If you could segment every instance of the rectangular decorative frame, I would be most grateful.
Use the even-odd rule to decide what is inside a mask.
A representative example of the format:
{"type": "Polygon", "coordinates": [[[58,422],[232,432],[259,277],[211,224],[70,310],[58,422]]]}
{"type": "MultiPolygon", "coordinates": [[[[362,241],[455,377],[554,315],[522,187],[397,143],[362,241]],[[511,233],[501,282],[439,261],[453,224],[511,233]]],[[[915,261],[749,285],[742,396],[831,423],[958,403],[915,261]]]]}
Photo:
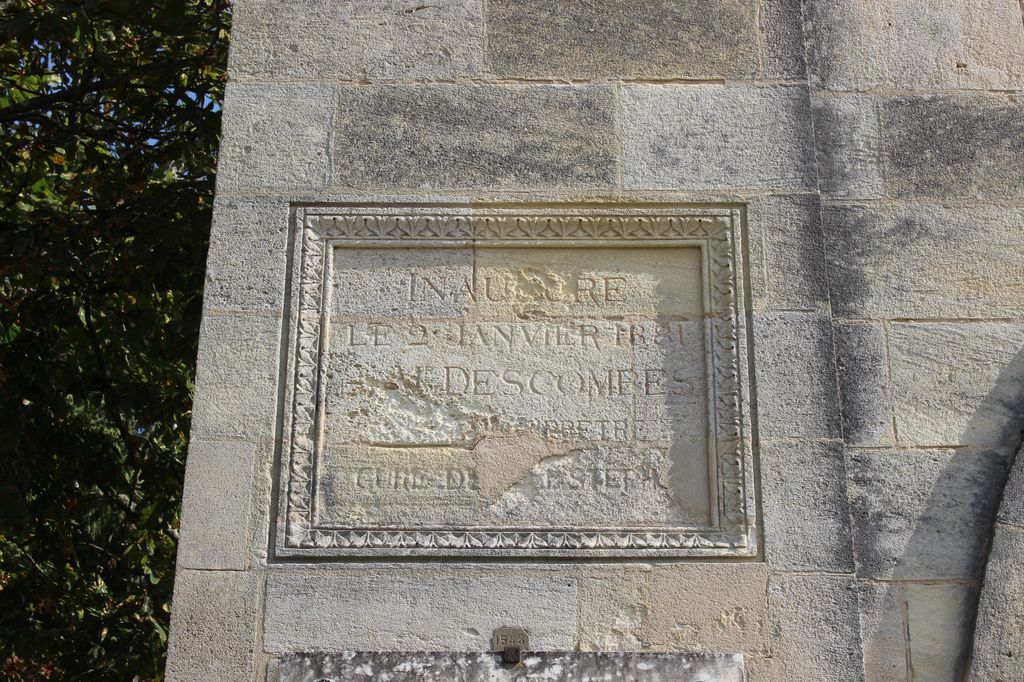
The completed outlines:
{"type": "Polygon", "coordinates": [[[281,431],[281,460],[274,553],[281,558],[416,556],[532,557],[751,557],[757,554],[756,504],[754,499],[749,335],[744,212],[733,205],[654,204],[522,205],[477,204],[293,205],[293,252],[291,257],[283,417],[281,431]],[[712,527],[649,528],[460,527],[414,528],[379,526],[326,527],[315,524],[314,507],[316,464],[324,431],[323,335],[327,327],[327,299],[335,248],[474,247],[700,247],[708,313],[709,443],[717,523],[712,527]]]}

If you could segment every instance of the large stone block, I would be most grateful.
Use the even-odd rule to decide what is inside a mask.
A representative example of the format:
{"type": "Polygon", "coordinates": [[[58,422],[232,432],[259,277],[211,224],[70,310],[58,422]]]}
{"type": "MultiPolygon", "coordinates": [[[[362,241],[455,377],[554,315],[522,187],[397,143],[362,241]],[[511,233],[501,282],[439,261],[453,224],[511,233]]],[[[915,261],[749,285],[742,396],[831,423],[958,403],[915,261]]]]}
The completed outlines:
{"type": "Polygon", "coordinates": [[[854,569],[851,548],[850,511],[847,499],[845,470],[842,445],[837,442],[793,442],[762,440],[760,450],[766,559],[774,571],[815,571],[850,572],[854,569]]]}
{"type": "Polygon", "coordinates": [[[294,0],[246,0],[236,4],[233,19],[229,71],[234,79],[285,80],[305,79],[329,81],[371,79],[448,79],[477,76],[481,70],[483,34],[482,0],[442,0],[428,4],[388,0],[320,1],[294,0]]]}
{"type": "Polygon", "coordinates": [[[861,623],[867,679],[879,682],[908,682],[926,680],[959,680],[971,634],[970,629],[975,590],[972,586],[959,583],[910,583],[865,581],[860,583],[861,623]]]}
{"type": "Polygon", "coordinates": [[[251,534],[251,505],[253,485],[255,445],[251,443],[205,442],[194,439],[190,441],[181,516],[181,532],[176,564],[183,568],[208,569],[242,569],[247,568],[251,534]]]}
{"type": "Polygon", "coordinates": [[[1024,404],[1024,325],[1004,323],[902,323],[889,325],[889,352],[897,438],[900,443],[919,446],[965,445],[1004,447],[1019,442],[1024,404]]]}
{"type": "Polygon", "coordinates": [[[659,79],[751,78],[758,67],[758,42],[757,5],[738,0],[625,3],[614,0],[564,0],[539,4],[530,0],[501,0],[487,3],[487,69],[503,78],[585,79],[608,77],[659,79]]]}
{"type": "Polygon", "coordinates": [[[980,578],[989,529],[993,521],[997,500],[994,494],[1005,475],[1006,459],[994,451],[929,449],[918,451],[894,450],[853,450],[850,456],[850,495],[853,512],[854,544],[858,575],[875,579],[970,580],[980,578]]]}
{"type": "Polygon", "coordinates": [[[878,319],[961,318],[1001,319],[1018,317],[1024,306],[1024,279],[1019,254],[1024,248],[1024,211],[1017,208],[986,206],[959,208],[919,204],[899,204],[878,208],[863,206],[829,206],[823,211],[833,309],[840,317],[878,319]]]}
{"type": "Polygon", "coordinates": [[[264,621],[264,645],[268,652],[366,650],[427,651],[488,651],[491,633],[498,627],[508,625],[526,628],[530,633],[530,646],[538,650],[573,650],[577,631],[577,584],[576,579],[547,576],[456,574],[444,576],[398,576],[394,575],[350,576],[326,573],[288,573],[277,570],[267,578],[266,611],[264,621]]]}
{"type": "Polygon", "coordinates": [[[815,130],[816,156],[819,169],[819,189],[829,199],[879,199],[884,195],[884,184],[880,159],[881,138],[879,130],[876,99],[870,95],[852,94],[817,93],[812,100],[815,130]]]}
{"type": "Polygon", "coordinates": [[[828,300],[826,271],[820,218],[821,210],[819,200],[814,194],[762,196],[752,199],[748,205],[749,232],[751,244],[751,281],[755,309],[812,311],[825,307],[828,300]]]}
{"type": "Polygon", "coordinates": [[[347,188],[432,189],[484,188],[491,191],[543,188],[606,188],[616,183],[618,148],[615,132],[614,97],[610,86],[516,85],[459,85],[437,84],[414,86],[349,86],[340,88],[340,109],[334,124],[334,183],[347,188]]]}
{"type": "Polygon", "coordinates": [[[650,623],[652,607],[651,584],[651,566],[642,564],[626,564],[596,565],[588,564],[578,573],[578,648],[583,651],[636,651],[650,647],[650,623]]]}
{"type": "Polygon", "coordinates": [[[801,0],[765,0],[761,5],[761,48],[763,64],[763,78],[768,79],[794,79],[803,80],[805,76],[804,43],[802,25],[801,0]]]}
{"type": "Polygon", "coordinates": [[[627,189],[730,190],[810,190],[815,188],[810,106],[806,89],[798,86],[755,87],[744,85],[660,85],[626,85],[622,91],[624,150],[624,182],[627,189]]]}
{"type": "Polygon", "coordinates": [[[754,352],[758,392],[759,430],[762,438],[797,439],[837,439],[841,436],[832,327],[828,317],[819,313],[784,313],[763,313],[754,317],[754,352]]]}
{"type": "Polygon", "coordinates": [[[895,445],[893,402],[889,374],[889,364],[884,325],[872,323],[844,323],[835,326],[835,341],[842,410],[844,440],[849,445],[881,447],[895,445]]]}
{"type": "Polygon", "coordinates": [[[764,654],[768,651],[770,631],[767,610],[767,569],[763,563],[734,565],[718,564],[680,564],[656,566],[651,574],[649,646],[654,650],[724,652],[743,652],[747,654],[764,654]]]}
{"type": "Polygon", "coordinates": [[[260,437],[271,439],[276,435],[277,409],[277,392],[282,322],[278,317],[243,316],[232,314],[213,314],[208,311],[201,325],[191,432],[192,439],[207,440],[242,440],[253,441],[260,437]]]}
{"type": "Polygon", "coordinates": [[[1021,648],[1021,635],[1024,631],[1024,529],[1000,523],[997,529],[986,568],[984,582],[979,603],[973,641],[973,648],[969,679],[973,682],[986,682],[994,680],[1005,682],[1020,682],[1024,677],[1024,652],[1021,648]]]}
{"type": "Polygon", "coordinates": [[[904,593],[904,583],[865,581],[858,582],[858,593],[860,608],[860,621],[866,679],[872,682],[913,682],[910,664],[906,599],[904,593]]]}
{"type": "Polygon", "coordinates": [[[289,210],[287,202],[279,199],[258,199],[224,198],[215,201],[204,287],[204,307],[209,310],[283,313],[285,294],[285,273],[288,263],[289,210]]]}
{"type": "Polygon", "coordinates": [[[272,190],[290,190],[313,191],[326,187],[329,174],[329,132],[336,105],[334,88],[324,85],[290,84],[251,84],[229,83],[226,90],[223,120],[223,131],[218,160],[217,189],[219,195],[272,190]]]}
{"type": "Polygon", "coordinates": [[[176,574],[166,674],[167,682],[196,682],[200,680],[216,680],[220,682],[251,682],[255,677],[255,648],[260,592],[255,575],[247,572],[227,571],[198,571],[179,569],[176,574]]]}
{"type": "Polygon", "coordinates": [[[1019,163],[1024,150],[1024,107],[1013,96],[993,95],[928,95],[885,98],[881,104],[880,119],[883,136],[882,157],[887,195],[895,197],[922,197],[946,200],[953,198],[1019,198],[1024,192],[1024,164],[1019,163]]]}
{"type": "Polygon", "coordinates": [[[910,651],[910,661],[914,680],[959,680],[971,639],[972,618],[977,595],[973,586],[955,583],[937,584],[921,584],[914,583],[905,585],[910,651]]]}
{"type": "Polygon", "coordinates": [[[768,586],[768,607],[775,634],[772,665],[774,674],[769,678],[775,680],[799,680],[803,682],[860,682],[865,679],[861,651],[856,583],[848,577],[817,575],[789,575],[770,578],[768,586]]]}
{"type": "Polygon", "coordinates": [[[1021,11],[1014,0],[979,0],[967,3],[905,2],[901,0],[882,0],[871,2],[856,0],[813,0],[805,4],[806,19],[812,30],[808,32],[809,71],[815,83],[831,90],[865,90],[878,87],[910,88],[1016,89],[1024,86],[1024,75],[1019,66],[1024,57],[1024,34],[1021,30],[1021,11]]]}

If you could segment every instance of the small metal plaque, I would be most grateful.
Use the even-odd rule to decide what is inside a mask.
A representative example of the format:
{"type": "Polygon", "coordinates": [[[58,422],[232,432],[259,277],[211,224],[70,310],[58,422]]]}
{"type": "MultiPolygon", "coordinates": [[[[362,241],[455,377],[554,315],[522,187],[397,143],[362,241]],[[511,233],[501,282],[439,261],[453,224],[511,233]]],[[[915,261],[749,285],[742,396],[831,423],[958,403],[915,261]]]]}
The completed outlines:
{"type": "Polygon", "coordinates": [[[481,653],[368,652],[344,652],[333,654],[287,654],[281,660],[277,679],[281,682],[373,682],[377,680],[396,682],[533,682],[557,680],[629,680],[633,682],[745,682],[743,654],[655,654],[578,652],[568,653],[527,653],[518,666],[503,667],[500,655],[481,653]]]}
{"type": "Polygon", "coordinates": [[[524,651],[529,650],[529,636],[527,631],[521,627],[499,627],[493,632],[491,643],[491,650],[496,653],[501,653],[508,647],[516,647],[524,651]]]}

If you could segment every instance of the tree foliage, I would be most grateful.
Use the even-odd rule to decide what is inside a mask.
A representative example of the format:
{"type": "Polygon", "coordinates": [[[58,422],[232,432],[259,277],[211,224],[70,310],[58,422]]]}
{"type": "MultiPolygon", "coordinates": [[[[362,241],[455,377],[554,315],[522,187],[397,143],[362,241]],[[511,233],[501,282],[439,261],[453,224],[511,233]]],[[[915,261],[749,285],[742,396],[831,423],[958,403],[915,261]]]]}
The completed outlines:
{"type": "Polygon", "coordinates": [[[152,679],[161,678],[168,623],[182,473],[189,424],[192,382],[225,64],[229,13],[227,0],[0,0],[0,401],[0,678],[15,680],[60,679],[152,679]]]}

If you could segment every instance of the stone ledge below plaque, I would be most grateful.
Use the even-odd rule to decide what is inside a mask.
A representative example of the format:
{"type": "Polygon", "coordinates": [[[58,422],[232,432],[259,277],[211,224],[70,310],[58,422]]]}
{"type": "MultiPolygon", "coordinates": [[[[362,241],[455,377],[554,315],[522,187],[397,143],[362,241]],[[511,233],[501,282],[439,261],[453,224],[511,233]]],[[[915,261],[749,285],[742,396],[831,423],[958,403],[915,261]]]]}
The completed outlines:
{"type": "Polygon", "coordinates": [[[287,654],[280,660],[277,682],[368,682],[385,679],[391,682],[533,682],[563,680],[629,680],[633,682],[745,682],[743,654],[659,654],[578,652],[566,653],[526,653],[520,665],[502,666],[500,655],[485,653],[344,652],[335,654],[287,654]]]}
{"type": "Polygon", "coordinates": [[[276,555],[283,557],[433,554],[491,556],[752,556],[756,550],[742,212],[734,207],[653,206],[295,206],[282,488],[276,555]]]}

